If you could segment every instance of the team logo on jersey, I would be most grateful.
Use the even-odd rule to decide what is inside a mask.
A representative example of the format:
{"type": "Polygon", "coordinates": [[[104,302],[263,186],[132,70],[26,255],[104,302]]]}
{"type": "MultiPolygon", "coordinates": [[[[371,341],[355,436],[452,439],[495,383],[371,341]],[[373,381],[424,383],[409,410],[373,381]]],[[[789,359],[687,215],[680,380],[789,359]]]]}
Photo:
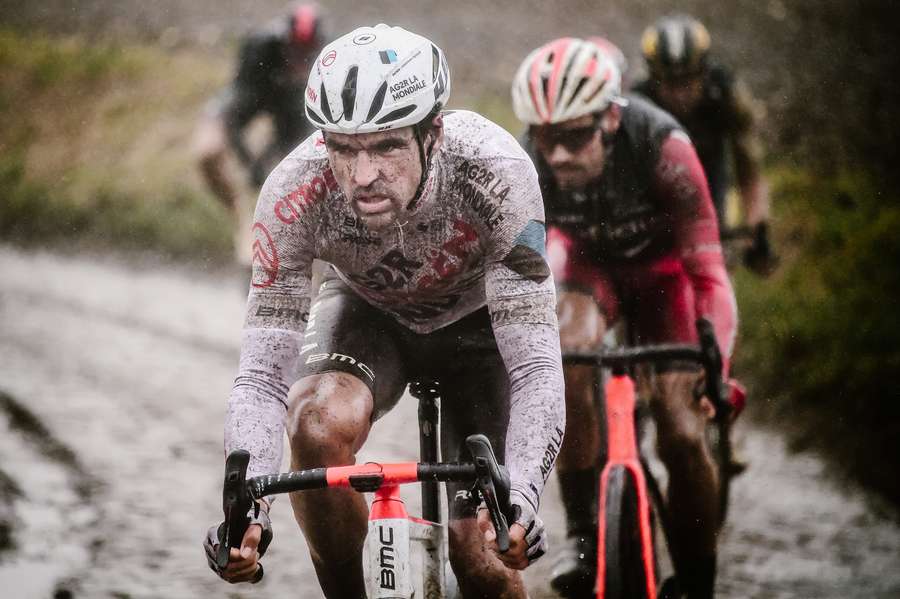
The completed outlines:
{"type": "Polygon", "coordinates": [[[278,274],[279,262],[277,250],[271,235],[265,226],[258,222],[252,228],[254,239],[252,247],[252,286],[260,288],[269,287],[275,280],[278,274]]]}

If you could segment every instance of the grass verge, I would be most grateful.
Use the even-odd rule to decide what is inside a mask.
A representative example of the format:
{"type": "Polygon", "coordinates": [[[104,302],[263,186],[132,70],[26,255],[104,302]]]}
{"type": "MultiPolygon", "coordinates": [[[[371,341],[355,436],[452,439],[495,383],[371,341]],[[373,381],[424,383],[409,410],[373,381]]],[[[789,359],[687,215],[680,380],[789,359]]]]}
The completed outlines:
{"type": "Polygon", "coordinates": [[[742,338],[737,367],[751,373],[764,414],[786,426],[797,448],[815,447],[834,456],[847,472],[883,493],[891,500],[900,504],[900,480],[896,475],[900,460],[895,441],[900,437],[900,339],[900,271],[896,266],[900,261],[900,198],[884,195],[872,179],[860,172],[823,177],[795,169],[774,172],[775,203],[781,207],[777,233],[786,262],[778,275],[762,284],[739,272],[735,279],[742,315],[742,338]]]}

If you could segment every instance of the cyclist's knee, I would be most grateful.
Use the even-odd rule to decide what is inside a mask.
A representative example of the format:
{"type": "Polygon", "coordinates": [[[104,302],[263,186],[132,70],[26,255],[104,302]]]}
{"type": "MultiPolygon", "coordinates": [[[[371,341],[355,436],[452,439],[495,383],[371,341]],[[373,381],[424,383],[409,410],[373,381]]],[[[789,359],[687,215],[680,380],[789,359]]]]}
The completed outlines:
{"type": "Polygon", "coordinates": [[[705,451],[705,430],[707,419],[693,395],[693,386],[697,376],[690,373],[674,373],[657,377],[663,379],[657,386],[653,407],[657,431],[657,445],[660,456],[666,464],[687,460],[693,461],[702,458],[705,451]]]}
{"type": "Polygon", "coordinates": [[[594,402],[596,379],[596,370],[589,366],[571,366],[564,366],[565,396],[567,407],[567,416],[577,416],[576,412],[594,408],[594,402]]]}
{"type": "Polygon", "coordinates": [[[694,463],[704,455],[705,449],[704,423],[701,416],[690,410],[681,409],[656,419],[657,437],[657,448],[661,459],[668,465],[676,463],[694,463]]]}
{"type": "Polygon", "coordinates": [[[335,459],[344,460],[356,453],[364,441],[369,429],[373,403],[370,390],[354,376],[345,373],[335,372],[305,377],[293,385],[288,395],[289,409],[287,424],[287,430],[293,452],[305,462],[325,463],[335,459]]]}
{"type": "Polygon", "coordinates": [[[594,300],[590,295],[579,292],[560,292],[557,307],[561,344],[563,351],[578,350],[586,350],[597,346],[601,341],[606,331],[606,323],[603,314],[594,300]]]}

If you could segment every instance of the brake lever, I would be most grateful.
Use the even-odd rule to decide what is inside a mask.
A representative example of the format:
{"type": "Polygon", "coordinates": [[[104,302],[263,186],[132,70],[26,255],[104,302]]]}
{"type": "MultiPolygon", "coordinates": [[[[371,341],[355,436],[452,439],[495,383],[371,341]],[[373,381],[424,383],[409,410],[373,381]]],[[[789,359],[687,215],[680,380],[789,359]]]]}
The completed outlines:
{"type": "Polygon", "coordinates": [[[731,407],[729,402],[725,400],[724,387],[724,382],[722,378],[723,362],[721,352],[717,341],[712,323],[704,318],[699,318],[696,323],[703,361],[703,367],[706,374],[705,380],[706,391],[716,410],[716,418],[728,418],[731,407]]]}
{"type": "Polygon", "coordinates": [[[501,553],[508,551],[510,546],[509,527],[506,513],[509,509],[509,476],[505,469],[498,464],[489,440],[484,435],[478,434],[469,436],[466,440],[467,447],[472,455],[476,473],[476,486],[489,511],[496,534],[498,547],[501,553]]]}
{"type": "Polygon", "coordinates": [[[217,553],[217,565],[223,569],[228,565],[230,548],[240,548],[244,534],[249,524],[250,519],[248,515],[251,504],[251,500],[246,483],[246,473],[250,458],[249,452],[242,450],[235,450],[226,458],[223,494],[224,530],[220,536],[220,541],[217,553]]]}

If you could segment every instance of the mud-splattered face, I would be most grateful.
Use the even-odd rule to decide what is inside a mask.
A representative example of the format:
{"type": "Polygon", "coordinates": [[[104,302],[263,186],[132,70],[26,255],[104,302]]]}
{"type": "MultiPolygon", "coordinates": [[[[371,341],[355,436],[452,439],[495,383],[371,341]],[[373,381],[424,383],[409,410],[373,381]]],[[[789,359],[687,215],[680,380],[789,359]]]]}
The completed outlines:
{"type": "Polygon", "coordinates": [[[369,229],[377,231],[391,225],[399,219],[414,196],[421,178],[422,168],[418,147],[412,127],[388,131],[352,135],[329,132],[325,136],[325,142],[331,166],[337,181],[355,213],[369,229]]]}
{"type": "Polygon", "coordinates": [[[605,159],[604,147],[600,127],[600,119],[593,115],[585,115],[560,123],[532,128],[531,133],[537,148],[550,168],[559,187],[564,190],[580,189],[599,177],[603,170],[605,159]]]}

